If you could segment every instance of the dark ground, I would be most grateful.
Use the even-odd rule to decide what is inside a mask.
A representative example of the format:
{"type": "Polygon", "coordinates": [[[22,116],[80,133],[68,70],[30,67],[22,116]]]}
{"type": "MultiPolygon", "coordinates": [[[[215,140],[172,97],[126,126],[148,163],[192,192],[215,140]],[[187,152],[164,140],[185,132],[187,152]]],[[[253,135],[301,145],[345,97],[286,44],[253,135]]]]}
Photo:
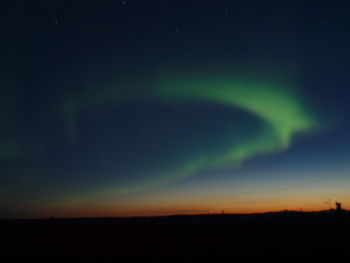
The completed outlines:
{"type": "Polygon", "coordinates": [[[68,258],[97,259],[108,258],[125,260],[137,258],[141,259],[154,258],[161,259],[165,261],[174,260],[181,262],[190,262],[199,259],[226,259],[231,262],[237,259],[277,259],[285,261],[289,259],[302,260],[306,258],[318,259],[333,258],[349,258],[350,250],[350,212],[339,213],[332,211],[312,213],[292,212],[285,212],[249,215],[212,215],[176,216],[144,218],[56,219],[12,220],[0,220],[1,246],[1,258],[13,258],[54,260],[63,257],[68,258]]]}

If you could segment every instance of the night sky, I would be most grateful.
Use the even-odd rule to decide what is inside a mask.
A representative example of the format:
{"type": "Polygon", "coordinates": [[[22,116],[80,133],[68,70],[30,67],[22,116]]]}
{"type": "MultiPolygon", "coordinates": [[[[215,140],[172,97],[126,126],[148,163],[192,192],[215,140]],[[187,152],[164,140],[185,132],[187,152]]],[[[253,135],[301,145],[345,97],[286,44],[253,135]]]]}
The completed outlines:
{"type": "Polygon", "coordinates": [[[344,208],[350,208],[350,5],[343,1],[239,1],[223,0],[201,1],[185,0],[65,1],[25,0],[1,4],[1,29],[0,130],[0,218],[134,216],[213,213],[248,213],[285,210],[315,211],[327,209],[337,201],[342,202],[344,208]]]}

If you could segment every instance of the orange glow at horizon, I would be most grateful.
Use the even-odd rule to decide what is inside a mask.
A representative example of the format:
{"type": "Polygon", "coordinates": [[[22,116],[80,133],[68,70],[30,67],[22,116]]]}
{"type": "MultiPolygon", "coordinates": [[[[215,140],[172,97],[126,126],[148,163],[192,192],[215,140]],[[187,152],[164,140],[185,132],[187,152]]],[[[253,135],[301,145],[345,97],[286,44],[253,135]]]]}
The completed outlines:
{"type": "MultiPolygon", "coordinates": [[[[278,200],[267,199],[243,201],[236,202],[232,200],[208,200],[204,199],[199,202],[193,202],[189,201],[184,203],[173,201],[166,201],[155,203],[144,202],[116,204],[96,204],[92,205],[84,204],[51,204],[37,206],[23,207],[24,210],[34,212],[32,216],[29,213],[27,217],[40,217],[45,218],[50,216],[54,216],[58,218],[71,217],[147,217],[156,216],[179,215],[217,214],[225,213],[226,214],[246,214],[257,213],[274,212],[286,210],[295,211],[302,211],[306,212],[328,210],[329,206],[325,202],[327,199],[317,196],[312,196],[308,198],[292,198],[290,199],[282,198],[278,200]]],[[[345,199],[333,199],[330,207],[335,208],[335,200],[340,201],[344,209],[350,209],[350,198],[345,199]]]]}
{"type": "Polygon", "coordinates": [[[28,203],[20,206],[11,202],[6,209],[19,218],[45,218],[52,216],[59,218],[64,217],[131,217],[200,214],[221,214],[222,210],[226,214],[242,214],[272,212],[285,210],[296,211],[320,211],[335,208],[335,201],[341,202],[344,209],[350,210],[350,195],[347,187],[350,183],[348,178],[334,180],[328,176],[323,179],[314,180],[310,179],[297,182],[292,181],[288,182],[284,179],[262,180],[267,178],[261,176],[261,181],[257,181],[237,184],[226,180],[224,184],[219,183],[191,185],[184,187],[168,187],[156,188],[144,191],[122,195],[112,195],[108,194],[97,196],[80,195],[75,198],[69,196],[64,200],[46,200],[42,202],[28,203]],[[330,205],[325,202],[332,198],[330,205]]]}

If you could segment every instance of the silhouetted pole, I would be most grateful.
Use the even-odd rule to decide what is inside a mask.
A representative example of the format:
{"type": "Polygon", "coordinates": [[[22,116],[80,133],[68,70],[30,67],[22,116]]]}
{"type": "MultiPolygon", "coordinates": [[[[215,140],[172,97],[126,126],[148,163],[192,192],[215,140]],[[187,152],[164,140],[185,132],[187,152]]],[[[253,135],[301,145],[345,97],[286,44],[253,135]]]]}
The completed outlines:
{"type": "Polygon", "coordinates": [[[343,221],[343,212],[344,212],[342,208],[342,206],[340,202],[336,202],[336,214],[337,226],[338,230],[342,231],[341,230],[343,221]]]}

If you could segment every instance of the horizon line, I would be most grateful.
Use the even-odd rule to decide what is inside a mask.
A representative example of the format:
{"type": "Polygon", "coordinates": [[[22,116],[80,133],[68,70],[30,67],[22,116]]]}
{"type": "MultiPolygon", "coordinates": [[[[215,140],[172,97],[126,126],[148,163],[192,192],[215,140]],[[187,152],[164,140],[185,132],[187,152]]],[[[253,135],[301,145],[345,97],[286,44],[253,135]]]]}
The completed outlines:
{"type": "MultiPolygon", "coordinates": [[[[284,210],[268,211],[264,212],[242,213],[229,213],[221,212],[215,213],[211,212],[205,213],[195,213],[189,214],[181,213],[177,214],[153,215],[154,216],[149,215],[127,216],[105,216],[89,217],[85,216],[79,217],[58,217],[54,216],[44,217],[27,217],[19,218],[21,217],[15,218],[0,218],[0,221],[5,221],[28,220],[52,220],[89,219],[134,219],[151,218],[172,217],[181,216],[185,217],[196,216],[237,216],[262,215],[266,214],[299,213],[307,214],[318,213],[333,212],[337,212],[337,209],[333,209],[319,210],[310,210],[312,211],[304,210],[290,210],[286,209],[284,210]]],[[[342,209],[341,211],[346,213],[350,212],[350,210],[342,209]]]]}

